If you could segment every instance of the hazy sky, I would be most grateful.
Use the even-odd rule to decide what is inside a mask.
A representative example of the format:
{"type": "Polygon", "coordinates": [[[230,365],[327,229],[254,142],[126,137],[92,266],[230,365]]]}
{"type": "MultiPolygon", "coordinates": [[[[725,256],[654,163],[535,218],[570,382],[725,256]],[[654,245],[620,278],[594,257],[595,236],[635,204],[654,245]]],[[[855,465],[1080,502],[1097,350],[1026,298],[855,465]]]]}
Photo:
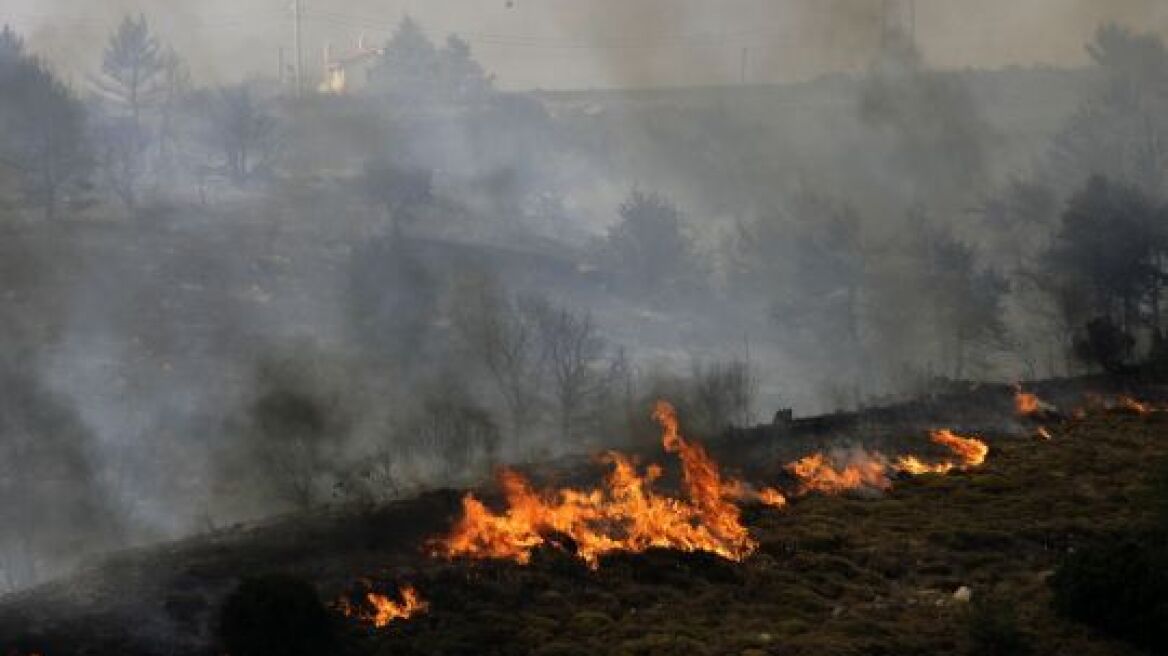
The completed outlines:
{"type": "MultiPolygon", "coordinates": [[[[306,61],[310,72],[318,70],[323,44],[331,41],[339,51],[354,45],[363,33],[369,42],[383,41],[401,16],[410,12],[438,38],[455,31],[469,40],[483,62],[505,87],[571,87],[724,83],[737,81],[744,71],[751,81],[774,82],[804,79],[824,72],[862,69],[879,41],[881,0],[303,0],[306,61]]],[[[16,24],[33,46],[74,77],[95,68],[106,35],[125,11],[145,12],[163,36],[191,61],[201,81],[274,73],[279,47],[291,50],[291,0],[0,0],[0,21],[16,24]]],[[[996,67],[1012,64],[1074,65],[1085,61],[1083,45],[1097,24],[1108,19],[1163,33],[1168,31],[1168,0],[917,0],[917,37],[929,61],[941,67],[996,67]]]]}

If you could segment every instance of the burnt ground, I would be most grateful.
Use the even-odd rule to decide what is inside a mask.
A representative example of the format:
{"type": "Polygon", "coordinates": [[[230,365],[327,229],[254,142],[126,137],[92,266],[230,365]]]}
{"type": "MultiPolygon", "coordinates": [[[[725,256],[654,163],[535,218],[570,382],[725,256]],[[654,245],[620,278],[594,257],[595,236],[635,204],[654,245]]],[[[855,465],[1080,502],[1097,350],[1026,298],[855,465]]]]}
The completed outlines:
{"type": "MultiPolygon", "coordinates": [[[[428,614],[378,630],[338,616],[346,654],[441,654],[915,654],[970,653],[974,606],[954,600],[953,591],[968,585],[975,600],[1009,610],[1025,642],[1035,654],[1136,654],[1140,652],[1054,615],[1047,578],[1067,552],[1100,537],[1133,530],[1151,521],[1145,477],[1152,467],[1168,460],[1168,412],[1143,417],[1107,412],[1052,425],[1054,441],[1034,441],[1009,419],[1009,394],[997,388],[990,407],[978,403],[992,451],[986,465],[974,471],[901,480],[891,493],[876,498],[805,497],[785,509],[747,508],[743,518],[761,544],[757,553],[741,564],[710,556],[663,551],[610,557],[592,572],[558,549],[540,551],[530,566],[484,562],[440,562],[424,555],[425,539],[443,532],[458,512],[458,492],[437,492],[377,509],[339,510],[301,516],[116,555],[68,579],[0,599],[0,648],[45,654],[215,654],[214,621],[220,600],[246,575],[279,571],[307,578],[329,600],[372,586],[392,591],[398,583],[412,582],[432,605],[428,614]]],[[[760,450],[799,450],[805,441],[836,442],[851,428],[767,427],[737,434],[711,445],[716,454],[751,453],[734,459],[762,461],[760,450]]],[[[920,411],[922,424],[946,419],[920,411]]],[[[866,419],[866,427],[878,432],[880,422],[866,419]]],[[[777,461],[757,466],[777,470],[777,461]]]]}

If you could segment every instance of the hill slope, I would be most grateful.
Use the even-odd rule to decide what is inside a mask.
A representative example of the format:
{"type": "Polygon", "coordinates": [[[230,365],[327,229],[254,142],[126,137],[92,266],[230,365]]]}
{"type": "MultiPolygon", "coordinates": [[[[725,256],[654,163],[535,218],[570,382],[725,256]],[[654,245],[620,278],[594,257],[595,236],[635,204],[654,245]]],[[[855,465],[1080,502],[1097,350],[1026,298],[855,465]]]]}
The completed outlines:
{"type": "Polygon", "coordinates": [[[1047,577],[1069,550],[1096,537],[1145,525],[1150,512],[1144,498],[1146,468],[1168,456],[1168,413],[1132,416],[1111,412],[1059,425],[1048,443],[1014,435],[985,435],[993,450],[984,466],[973,471],[898,480],[890,493],[864,498],[806,496],[781,509],[748,507],[743,518],[761,546],[741,564],[710,556],[663,551],[607,557],[595,572],[556,548],[537,551],[532,564],[443,562],[420,553],[426,538],[443,533],[458,510],[458,494],[436,493],[369,512],[346,511],[296,518],[119,556],[77,577],[0,600],[0,647],[46,654],[212,654],[214,618],[220,601],[241,576],[271,570],[293,573],[312,581],[327,600],[370,585],[415,584],[431,605],[427,614],[377,630],[338,616],[352,653],[389,654],[669,654],[956,654],[967,650],[974,607],[954,599],[954,591],[968,585],[975,601],[1006,610],[1035,653],[1116,654],[1139,653],[1060,618],[1051,611],[1047,577]]]}

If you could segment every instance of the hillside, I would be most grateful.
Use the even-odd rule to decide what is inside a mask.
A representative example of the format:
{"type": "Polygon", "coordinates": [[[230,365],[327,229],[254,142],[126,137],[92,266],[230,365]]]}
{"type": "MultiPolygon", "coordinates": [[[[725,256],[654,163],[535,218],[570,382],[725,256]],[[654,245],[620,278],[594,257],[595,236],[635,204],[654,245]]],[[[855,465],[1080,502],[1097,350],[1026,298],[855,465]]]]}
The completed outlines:
{"type": "MultiPolygon", "coordinates": [[[[1001,408],[985,407],[985,421],[1004,428],[981,434],[992,449],[983,467],[941,475],[897,478],[888,493],[795,497],[785,509],[745,504],[742,519],[759,546],[739,564],[706,554],[654,549],[642,554],[609,553],[594,571],[555,546],[536,549],[528,566],[493,561],[449,562],[422,554],[427,539],[444,534],[458,513],[458,493],[438,492],[378,509],[329,511],[308,517],[287,517],[262,526],[235,529],[174,544],[120,554],[72,578],[0,599],[0,648],[45,654],[210,654],[217,608],[240,577],[278,570],[311,580],[325,600],[358,599],[368,586],[392,594],[398,585],[413,584],[430,604],[427,613],[377,629],[337,613],[347,653],[392,654],[910,654],[965,653],[985,607],[1011,609],[1010,619],[1034,653],[1121,654],[1140,653],[1053,614],[1047,578],[1068,552],[1097,538],[1147,524],[1146,473],[1168,455],[1168,414],[1099,410],[1051,425],[1053,440],[1036,440],[1010,417],[1008,391],[997,390],[1001,408]],[[972,589],[973,605],[953,598],[962,585],[972,589]]],[[[596,475],[585,463],[558,463],[530,472],[543,482],[596,475]]],[[[777,461],[767,463],[777,474],[768,483],[782,482],[777,461]]],[[[734,444],[719,444],[713,453],[734,452],[734,444]]]]}

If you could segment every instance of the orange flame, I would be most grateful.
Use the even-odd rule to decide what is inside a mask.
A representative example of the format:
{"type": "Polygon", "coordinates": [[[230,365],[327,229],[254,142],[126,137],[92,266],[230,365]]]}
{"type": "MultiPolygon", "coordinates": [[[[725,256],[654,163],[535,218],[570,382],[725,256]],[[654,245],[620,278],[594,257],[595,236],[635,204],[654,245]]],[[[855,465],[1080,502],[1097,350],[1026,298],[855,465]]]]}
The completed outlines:
{"type": "Polygon", "coordinates": [[[929,431],[933,442],[950,448],[961,460],[960,465],[966,468],[981,466],[985,460],[990,450],[986,443],[976,438],[959,436],[947,429],[929,431]]]}
{"type": "Polygon", "coordinates": [[[677,454],[681,460],[685,500],[657,494],[650,487],[662,474],[661,468],[651,464],[641,473],[631,459],[619,453],[609,453],[604,458],[612,467],[601,490],[581,491],[565,489],[543,494],[535,492],[520,474],[506,469],[499,475],[507,506],[503,513],[494,513],[470,493],[463,500],[463,514],[448,536],[434,541],[434,553],[450,557],[499,558],[527,564],[534,548],[545,543],[552,534],[566,535],[574,543],[577,556],[595,568],[601,556],[614,551],[642,552],[654,547],[711,552],[732,560],[741,560],[753,552],[757,545],[740,521],[739,508],[726,498],[749,497],[778,506],[786,502],[778,491],[748,492],[748,487],[736,481],[723,480],[716,464],[699,444],[687,442],[680,434],[675,410],[667,403],[659,401],[652,416],[663,428],[663,446],[667,452],[677,454]]]}
{"type": "Polygon", "coordinates": [[[1041,441],[1049,441],[1053,440],[1053,435],[1047,428],[1043,426],[1039,426],[1035,431],[1035,438],[1041,441]]]}
{"type": "Polygon", "coordinates": [[[834,467],[828,457],[821,453],[815,453],[787,466],[788,470],[799,480],[799,495],[814,492],[826,494],[837,494],[863,488],[871,488],[879,490],[889,490],[892,485],[886,471],[887,467],[882,456],[870,455],[841,468],[834,467]]]}
{"type": "Polygon", "coordinates": [[[939,463],[926,463],[916,456],[910,455],[900,457],[897,461],[896,465],[899,470],[911,475],[934,474],[945,474],[950,472],[955,467],[954,463],[948,461],[939,463]]]}
{"type": "Polygon", "coordinates": [[[1151,414],[1152,410],[1148,405],[1126,395],[1121,395],[1116,398],[1115,405],[1117,409],[1134,414],[1143,415],[1151,414]]]}
{"type": "Polygon", "coordinates": [[[401,602],[395,601],[386,595],[370,592],[364,596],[373,612],[364,612],[354,611],[347,602],[342,602],[342,609],[346,616],[355,616],[364,621],[370,622],[377,628],[383,628],[394,621],[407,619],[415,615],[426,612],[429,608],[429,603],[423,600],[415,588],[411,585],[404,585],[401,590],[401,602]]]}
{"type": "Polygon", "coordinates": [[[1056,413],[1057,409],[1052,405],[1042,400],[1036,394],[1025,392],[1020,384],[1015,384],[1015,393],[1014,402],[1016,414],[1021,417],[1033,417],[1044,414],[1056,413]]]}
{"type": "Polygon", "coordinates": [[[945,474],[957,468],[970,468],[982,465],[989,451],[988,445],[979,439],[959,436],[946,429],[929,431],[933,442],[948,448],[957,456],[958,461],[944,461],[937,463],[929,463],[914,455],[901,456],[891,465],[886,457],[879,453],[868,453],[841,468],[834,467],[829,457],[822,453],[815,453],[785,467],[799,480],[799,495],[815,492],[826,494],[838,494],[864,488],[886,491],[892,487],[890,472],[901,472],[912,475],[933,474],[945,474]]]}

